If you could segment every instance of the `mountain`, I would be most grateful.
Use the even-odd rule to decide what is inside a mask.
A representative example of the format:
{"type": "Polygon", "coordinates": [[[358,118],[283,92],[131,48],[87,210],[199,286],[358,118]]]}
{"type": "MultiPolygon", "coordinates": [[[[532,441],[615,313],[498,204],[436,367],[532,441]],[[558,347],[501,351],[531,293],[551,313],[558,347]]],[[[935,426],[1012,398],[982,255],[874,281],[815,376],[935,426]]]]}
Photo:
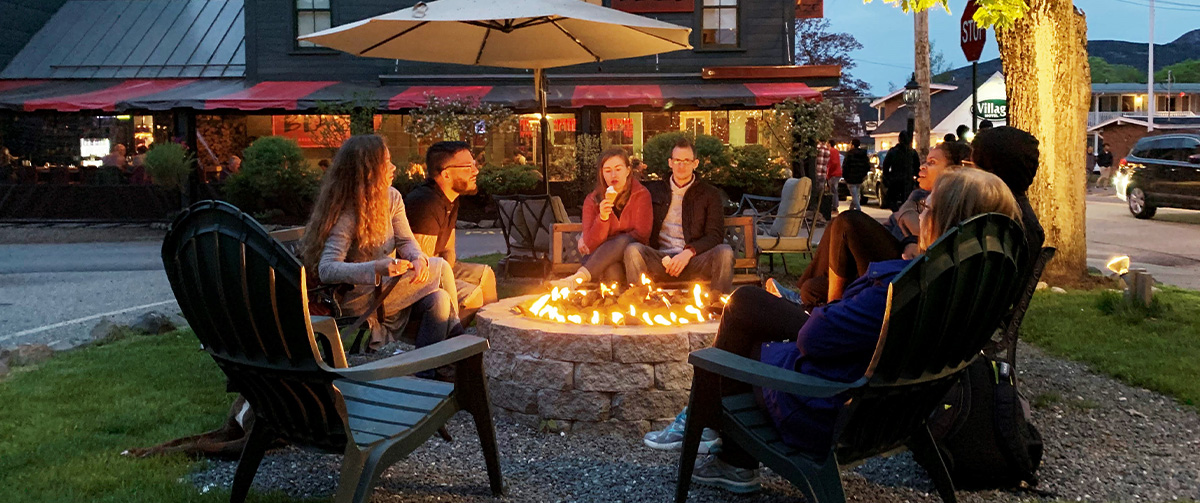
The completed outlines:
{"type": "MultiPolygon", "coordinates": [[[[1148,51],[1148,45],[1144,43],[1110,40],[1092,40],[1087,43],[1089,56],[1102,58],[1109,63],[1114,65],[1121,64],[1128,65],[1141,69],[1145,69],[1147,65],[1148,51]]],[[[1164,44],[1155,44],[1155,70],[1189,59],[1195,59],[1200,58],[1200,29],[1196,29],[1181,36],[1172,42],[1164,44]]]]}

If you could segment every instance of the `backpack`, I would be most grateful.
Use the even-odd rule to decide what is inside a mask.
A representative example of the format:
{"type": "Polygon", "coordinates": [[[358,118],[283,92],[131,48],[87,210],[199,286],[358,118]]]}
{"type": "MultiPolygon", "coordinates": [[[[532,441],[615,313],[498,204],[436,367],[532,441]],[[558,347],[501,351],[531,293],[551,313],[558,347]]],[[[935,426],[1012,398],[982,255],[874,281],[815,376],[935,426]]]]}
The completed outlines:
{"type": "Polygon", "coordinates": [[[960,381],[952,387],[929,421],[930,429],[956,487],[966,489],[1011,488],[1023,486],[1032,487],[1038,484],[1037,470],[1042,460],[1043,444],[1040,433],[1030,422],[1029,403],[1018,393],[1012,365],[1002,360],[981,356],[964,370],[960,381]]]}

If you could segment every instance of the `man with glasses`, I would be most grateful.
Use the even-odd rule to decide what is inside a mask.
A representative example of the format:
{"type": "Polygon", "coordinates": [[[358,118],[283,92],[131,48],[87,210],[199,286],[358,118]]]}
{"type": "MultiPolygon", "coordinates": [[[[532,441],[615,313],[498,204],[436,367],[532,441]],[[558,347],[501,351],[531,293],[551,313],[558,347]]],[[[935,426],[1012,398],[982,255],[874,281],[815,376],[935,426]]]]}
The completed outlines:
{"type": "Polygon", "coordinates": [[[724,219],[721,195],[715,187],[697,178],[694,172],[698,164],[693,143],[683,136],[675,144],[668,162],[671,169],[671,177],[663,182],[646,184],[651,194],[654,216],[654,220],[648,246],[634,242],[626,248],[624,256],[627,278],[633,283],[644,273],[654,281],[663,282],[709,280],[713,290],[723,293],[731,293],[734,257],[732,248],[724,242],[724,219]]]}
{"type": "Polygon", "coordinates": [[[460,196],[475,194],[477,190],[476,179],[479,171],[467,143],[459,141],[446,141],[433,144],[426,153],[426,182],[416,187],[405,196],[405,204],[408,221],[416,240],[425,254],[443,258],[452,266],[457,286],[460,316],[463,326],[467,325],[480,307],[497,300],[495,273],[486,265],[456,261],[456,235],[455,231],[460,196]]]}

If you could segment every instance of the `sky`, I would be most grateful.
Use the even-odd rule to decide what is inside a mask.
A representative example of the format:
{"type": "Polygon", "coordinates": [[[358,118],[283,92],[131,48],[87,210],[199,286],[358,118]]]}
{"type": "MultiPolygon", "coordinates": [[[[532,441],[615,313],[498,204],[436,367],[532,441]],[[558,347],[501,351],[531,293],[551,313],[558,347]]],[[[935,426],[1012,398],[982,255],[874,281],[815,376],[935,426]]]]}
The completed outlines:
{"type": "MultiPolygon", "coordinates": [[[[850,73],[870,84],[875,95],[889,93],[889,82],[903,87],[913,70],[913,17],[881,0],[864,5],[863,0],[825,0],[824,13],[834,31],[853,34],[864,48],[851,54],[858,64],[850,73]]],[[[1149,0],[1076,0],[1074,4],[1087,14],[1088,40],[1120,40],[1146,43],[1149,38],[1149,0]]],[[[939,7],[931,9],[929,19],[930,39],[934,49],[943,53],[953,69],[968,64],[959,46],[959,23],[966,0],[948,0],[952,14],[939,7]]],[[[1155,12],[1155,43],[1167,43],[1192,30],[1200,28],[1200,0],[1157,0],[1155,12]]],[[[981,61],[986,61],[1000,56],[994,35],[990,30],[981,61]]]]}

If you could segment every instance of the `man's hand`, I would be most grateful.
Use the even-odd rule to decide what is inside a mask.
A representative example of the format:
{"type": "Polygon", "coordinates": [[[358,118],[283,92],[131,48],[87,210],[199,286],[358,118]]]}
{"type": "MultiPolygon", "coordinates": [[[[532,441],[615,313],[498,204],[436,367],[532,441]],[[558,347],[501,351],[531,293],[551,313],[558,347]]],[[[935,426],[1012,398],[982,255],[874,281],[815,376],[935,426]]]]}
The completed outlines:
{"type": "Polygon", "coordinates": [[[613,209],[614,205],[613,201],[606,198],[599,203],[599,216],[600,220],[605,221],[609,220],[613,213],[613,209]]]}
{"type": "Polygon", "coordinates": [[[694,256],[695,255],[693,251],[689,249],[685,249],[685,250],[676,255],[666,262],[664,264],[667,274],[673,277],[679,276],[694,256]]]}
{"type": "Polygon", "coordinates": [[[411,262],[411,266],[415,273],[414,277],[411,281],[415,283],[423,283],[429,279],[431,272],[431,268],[429,265],[429,259],[423,256],[415,262],[411,262]]]}
{"type": "Polygon", "coordinates": [[[406,260],[400,259],[385,258],[375,261],[375,271],[378,276],[398,276],[404,274],[412,267],[412,263],[406,260]]]}
{"type": "Polygon", "coordinates": [[[590,250],[582,238],[578,242],[577,249],[581,255],[585,256],[589,254],[590,250]]]}
{"type": "Polygon", "coordinates": [[[918,245],[914,243],[910,243],[906,245],[902,254],[902,258],[906,260],[910,260],[917,257],[920,253],[918,245]]]}

